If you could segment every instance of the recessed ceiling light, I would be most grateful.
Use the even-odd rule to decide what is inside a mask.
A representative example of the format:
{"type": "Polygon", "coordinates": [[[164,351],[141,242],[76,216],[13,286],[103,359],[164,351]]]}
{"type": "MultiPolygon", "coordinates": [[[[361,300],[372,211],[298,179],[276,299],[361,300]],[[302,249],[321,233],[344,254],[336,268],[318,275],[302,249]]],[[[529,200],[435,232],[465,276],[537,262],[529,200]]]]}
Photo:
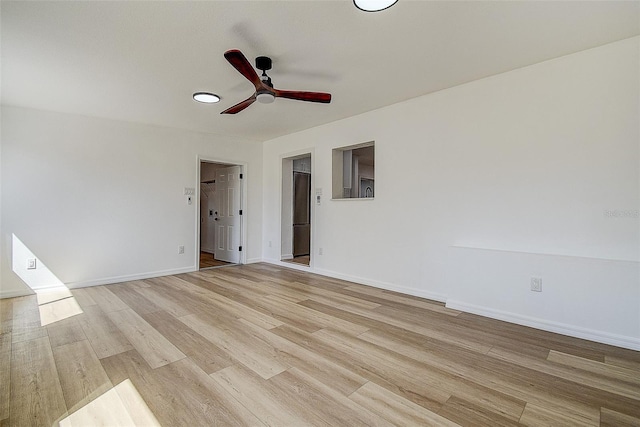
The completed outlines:
{"type": "Polygon", "coordinates": [[[383,10],[388,8],[394,5],[398,0],[353,0],[354,5],[359,9],[365,11],[370,12],[374,12],[383,10]]]}
{"type": "Polygon", "coordinates": [[[217,95],[211,93],[205,92],[197,92],[193,94],[193,99],[196,101],[203,103],[216,103],[220,101],[220,97],[217,95]]]}

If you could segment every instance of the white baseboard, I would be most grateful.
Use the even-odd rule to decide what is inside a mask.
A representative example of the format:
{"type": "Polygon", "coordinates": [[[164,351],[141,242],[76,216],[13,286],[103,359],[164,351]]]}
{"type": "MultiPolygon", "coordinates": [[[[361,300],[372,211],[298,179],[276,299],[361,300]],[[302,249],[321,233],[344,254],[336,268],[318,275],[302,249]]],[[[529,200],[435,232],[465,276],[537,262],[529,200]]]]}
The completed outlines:
{"type": "Polygon", "coordinates": [[[339,273],[334,271],[299,265],[294,263],[282,262],[279,260],[267,259],[263,259],[262,262],[280,266],[292,269],[304,271],[329,277],[339,279],[377,288],[401,293],[440,302],[446,302],[446,296],[442,294],[436,293],[400,286],[386,282],[339,273]]]}
{"type": "Polygon", "coordinates": [[[28,290],[24,290],[4,291],[4,292],[0,290],[0,299],[11,298],[26,296],[36,294],[33,292],[28,290]]]}
{"type": "MultiPolygon", "coordinates": [[[[147,279],[156,277],[186,273],[196,271],[195,266],[166,270],[129,275],[119,276],[82,281],[65,283],[64,285],[69,289],[81,288],[95,286],[106,285],[130,281],[147,279]]],[[[19,291],[0,292],[0,299],[26,296],[36,294],[30,288],[29,290],[19,291]]]]}
{"type": "Polygon", "coordinates": [[[112,284],[130,281],[147,279],[157,277],[180,274],[192,272],[196,271],[195,266],[187,267],[176,269],[165,270],[129,275],[83,281],[66,283],[65,286],[71,289],[103,285],[112,284]]]}
{"type": "Polygon", "coordinates": [[[446,307],[457,310],[525,326],[573,337],[633,350],[640,351],[640,339],[598,331],[552,321],[520,315],[516,313],[507,312],[485,307],[469,304],[462,301],[448,300],[445,294],[434,293],[384,282],[338,273],[333,271],[302,266],[270,259],[265,259],[261,261],[291,269],[300,270],[383,289],[446,303],[446,307]]]}
{"type": "Polygon", "coordinates": [[[440,302],[446,302],[446,296],[443,294],[437,293],[401,286],[386,282],[363,278],[357,276],[353,276],[322,269],[313,269],[312,272],[326,276],[365,285],[396,292],[440,302]]]}
{"type": "Polygon", "coordinates": [[[308,272],[313,273],[314,271],[307,265],[294,263],[292,262],[287,262],[279,260],[262,260],[262,262],[263,262],[291,269],[308,272]]]}
{"type": "Polygon", "coordinates": [[[446,301],[446,307],[457,310],[499,320],[573,337],[615,346],[640,351],[640,339],[632,337],[618,335],[600,331],[583,328],[575,326],[517,314],[470,304],[461,301],[451,300],[446,301]]]}
{"type": "MultiPolygon", "coordinates": [[[[363,278],[327,270],[314,268],[268,259],[255,258],[247,260],[247,264],[264,262],[295,270],[305,271],[325,276],[419,297],[442,302],[446,302],[446,307],[457,310],[521,325],[574,337],[634,350],[640,351],[640,339],[593,330],[518,314],[475,305],[455,300],[447,300],[446,295],[396,285],[391,283],[363,278]]],[[[119,283],[128,281],[139,280],[163,276],[187,273],[196,271],[195,266],[166,270],[129,275],[75,282],[64,284],[70,289],[119,283]]],[[[32,295],[28,290],[3,292],[0,289],[0,298],[11,298],[32,295]]]]}
{"type": "Polygon", "coordinates": [[[281,259],[283,260],[287,260],[292,259],[294,258],[293,254],[284,254],[286,255],[282,255],[281,259]]]}

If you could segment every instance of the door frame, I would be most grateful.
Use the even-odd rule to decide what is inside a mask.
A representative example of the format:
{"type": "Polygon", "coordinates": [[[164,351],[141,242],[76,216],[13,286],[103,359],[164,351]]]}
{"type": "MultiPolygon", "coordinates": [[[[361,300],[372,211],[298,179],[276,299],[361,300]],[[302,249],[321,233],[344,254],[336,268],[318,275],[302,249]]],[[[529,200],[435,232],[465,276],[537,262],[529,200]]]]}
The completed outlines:
{"type": "MultiPolygon", "coordinates": [[[[199,189],[201,178],[201,162],[221,164],[231,166],[240,166],[243,177],[240,184],[240,201],[243,214],[240,223],[240,244],[243,248],[240,254],[239,264],[246,264],[247,255],[247,238],[245,230],[247,230],[247,194],[248,166],[247,162],[219,158],[202,155],[196,155],[196,178],[197,188],[199,189]]],[[[200,221],[201,198],[200,191],[194,191],[195,203],[195,258],[194,263],[196,272],[200,270],[200,230],[201,226],[200,221]]]]}
{"type": "Polygon", "coordinates": [[[315,147],[310,147],[279,155],[278,177],[279,175],[279,201],[278,208],[279,212],[278,219],[278,235],[280,243],[278,249],[278,264],[291,268],[307,270],[313,269],[315,262],[315,233],[316,235],[315,218],[316,211],[315,193],[316,189],[315,184],[315,172],[316,168],[315,161],[315,147]],[[283,181],[283,161],[287,159],[306,157],[310,156],[311,169],[310,220],[311,231],[310,236],[310,255],[309,266],[301,265],[282,261],[282,221],[283,209],[282,211],[283,195],[282,187],[283,181]]]}

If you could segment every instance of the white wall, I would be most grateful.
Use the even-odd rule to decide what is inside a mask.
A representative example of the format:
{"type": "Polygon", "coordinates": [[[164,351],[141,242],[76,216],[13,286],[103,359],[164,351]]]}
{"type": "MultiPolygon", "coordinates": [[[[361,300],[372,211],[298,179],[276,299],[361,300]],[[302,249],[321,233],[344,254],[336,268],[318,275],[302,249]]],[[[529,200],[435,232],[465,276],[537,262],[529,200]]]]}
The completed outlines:
{"type": "Polygon", "coordinates": [[[200,181],[202,182],[215,180],[216,170],[221,167],[226,167],[226,165],[222,165],[214,163],[201,162],[201,174],[200,181]]]}
{"type": "Polygon", "coordinates": [[[309,156],[307,157],[297,158],[293,160],[293,171],[311,173],[311,157],[309,156]]]}
{"type": "MultiPolygon", "coordinates": [[[[0,233],[2,246],[0,295],[4,297],[29,293],[29,289],[12,270],[12,235],[16,236],[59,279],[70,287],[114,282],[134,278],[188,271],[195,269],[197,198],[188,206],[184,187],[195,188],[199,197],[199,184],[197,180],[198,156],[246,164],[247,206],[247,261],[261,259],[262,144],[233,140],[224,140],[211,135],[151,126],[12,107],[2,107],[2,220],[0,233]],[[178,245],[185,245],[185,254],[178,255],[178,245]]],[[[17,266],[26,266],[26,260],[17,260],[17,266]]]]}
{"type": "MultiPolygon", "coordinates": [[[[264,143],[264,241],[279,241],[280,201],[279,163],[281,155],[305,147],[315,147],[315,186],[323,189],[323,203],[314,207],[314,271],[452,303],[461,308],[499,318],[633,348],[640,349],[640,224],[636,210],[640,209],[639,36],[442,91],[264,143]],[[375,140],[376,154],[376,199],[331,201],[331,149],[375,140]],[[542,276],[544,289],[540,294],[529,291],[530,276],[542,276]],[[609,215],[608,211],[628,212],[622,216],[609,215]]],[[[264,247],[265,259],[278,264],[280,246],[264,247]]]]}
{"type": "Polygon", "coordinates": [[[359,165],[359,178],[371,179],[375,179],[374,167],[370,165],[361,163],[359,165]]]}

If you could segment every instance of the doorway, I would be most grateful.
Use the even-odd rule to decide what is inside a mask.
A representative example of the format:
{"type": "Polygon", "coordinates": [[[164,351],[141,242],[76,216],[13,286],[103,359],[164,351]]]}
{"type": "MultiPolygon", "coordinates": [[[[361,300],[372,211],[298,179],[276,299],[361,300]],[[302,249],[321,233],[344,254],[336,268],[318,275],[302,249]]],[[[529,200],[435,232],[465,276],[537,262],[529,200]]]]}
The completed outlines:
{"type": "Polygon", "coordinates": [[[199,270],[215,268],[238,264],[241,260],[242,243],[242,166],[206,161],[200,161],[199,234],[199,270]]]}
{"type": "Polygon", "coordinates": [[[281,236],[281,260],[302,265],[309,266],[311,259],[311,176],[311,155],[307,153],[299,156],[283,159],[282,168],[282,213],[281,236]]]}

